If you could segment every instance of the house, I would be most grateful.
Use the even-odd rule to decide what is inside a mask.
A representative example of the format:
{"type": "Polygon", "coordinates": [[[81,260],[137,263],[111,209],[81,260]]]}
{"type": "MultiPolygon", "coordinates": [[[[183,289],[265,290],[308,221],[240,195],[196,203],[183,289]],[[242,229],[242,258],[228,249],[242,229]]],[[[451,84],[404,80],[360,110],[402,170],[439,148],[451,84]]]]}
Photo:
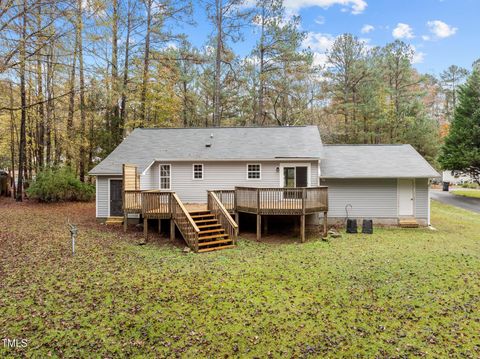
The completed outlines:
{"type": "Polygon", "coordinates": [[[464,173],[455,173],[455,171],[446,170],[442,172],[442,182],[448,182],[452,185],[459,185],[471,183],[475,183],[474,182],[473,178],[469,175],[464,173]]]}
{"type": "Polygon", "coordinates": [[[199,248],[195,236],[202,236],[202,228],[213,231],[217,228],[226,239],[226,227],[230,226],[231,236],[235,236],[234,227],[238,227],[239,213],[249,213],[257,216],[257,237],[261,235],[263,218],[273,215],[299,215],[301,223],[301,235],[303,240],[305,223],[323,223],[326,230],[327,221],[343,221],[346,215],[345,207],[351,211],[347,214],[352,218],[372,218],[374,222],[397,224],[403,217],[422,225],[429,225],[429,179],[439,175],[410,145],[363,146],[349,145],[334,146],[323,144],[317,126],[294,126],[288,127],[204,128],[173,129],[136,129],[106,158],[89,173],[97,178],[96,215],[99,220],[106,220],[111,217],[124,215],[125,219],[142,217],[147,228],[149,219],[171,219],[171,233],[177,227],[184,237],[190,236],[195,250],[199,248]],[[208,208],[199,209],[198,204],[208,204],[208,208]]]}

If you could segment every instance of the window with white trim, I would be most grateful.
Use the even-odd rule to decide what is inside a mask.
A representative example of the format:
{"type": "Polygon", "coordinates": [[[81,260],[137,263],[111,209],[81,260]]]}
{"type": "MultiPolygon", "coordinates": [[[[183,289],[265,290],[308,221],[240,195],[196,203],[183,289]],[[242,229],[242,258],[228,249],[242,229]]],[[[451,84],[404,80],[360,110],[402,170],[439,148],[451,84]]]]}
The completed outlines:
{"type": "Polygon", "coordinates": [[[193,179],[196,180],[202,180],[203,178],[204,173],[203,172],[203,164],[193,164],[193,179]]]}
{"type": "Polygon", "coordinates": [[[247,179],[261,179],[261,164],[248,164],[247,167],[247,179]]]}
{"type": "Polygon", "coordinates": [[[160,189],[163,190],[170,190],[171,188],[171,166],[167,164],[161,164],[160,167],[160,189]]]}

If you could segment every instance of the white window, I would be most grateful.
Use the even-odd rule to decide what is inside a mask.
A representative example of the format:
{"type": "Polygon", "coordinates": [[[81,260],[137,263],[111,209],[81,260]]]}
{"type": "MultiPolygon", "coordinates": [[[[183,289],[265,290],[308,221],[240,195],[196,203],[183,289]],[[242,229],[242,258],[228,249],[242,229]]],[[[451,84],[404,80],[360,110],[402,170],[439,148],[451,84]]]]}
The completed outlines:
{"type": "Polygon", "coordinates": [[[193,164],[193,179],[196,180],[203,180],[203,164],[193,164]]]}
{"type": "Polygon", "coordinates": [[[171,188],[171,166],[168,164],[161,164],[160,167],[160,189],[163,190],[170,190],[171,188]]]}
{"type": "Polygon", "coordinates": [[[261,164],[247,164],[247,179],[261,179],[261,164]]]}

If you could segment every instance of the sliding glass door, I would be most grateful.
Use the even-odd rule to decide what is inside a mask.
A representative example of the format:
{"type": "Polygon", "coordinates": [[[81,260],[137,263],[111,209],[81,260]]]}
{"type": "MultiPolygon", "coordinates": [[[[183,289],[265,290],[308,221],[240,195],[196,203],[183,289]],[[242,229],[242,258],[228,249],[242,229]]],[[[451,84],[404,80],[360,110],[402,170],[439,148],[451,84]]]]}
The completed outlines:
{"type": "MultiPolygon", "coordinates": [[[[287,166],[283,168],[283,187],[285,188],[308,187],[308,166],[287,166]]],[[[284,199],[292,199],[301,198],[301,192],[297,190],[290,191],[284,191],[284,199]]]]}
{"type": "Polygon", "coordinates": [[[308,166],[293,166],[291,167],[283,167],[283,187],[287,188],[302,187],[308,187],[308,166]]]}

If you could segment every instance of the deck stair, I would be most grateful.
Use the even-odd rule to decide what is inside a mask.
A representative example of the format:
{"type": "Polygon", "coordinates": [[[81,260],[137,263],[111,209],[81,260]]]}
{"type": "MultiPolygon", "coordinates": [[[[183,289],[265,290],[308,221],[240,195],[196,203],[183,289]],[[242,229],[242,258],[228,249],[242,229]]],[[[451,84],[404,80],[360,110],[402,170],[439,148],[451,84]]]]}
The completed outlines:
{"type": "Polygon", "coordinates": [[[403,218],[399,219],[399,226],[402,228],[417,228],[419,227],[419,223],[418,222],[415,218],[411,217],[406,217],[408,218],[403,218]]]}
{"type": "Polygon", "coordinates": [[[105,222],[106,225],[122,225],[124,220],[124,217],[120,216],[110,216],[112,217],[108,217],[105,222]]]}
{"type": "Polygon", "coordinates": [[[198,244],[198,252],[207,252],[235,247],[233,241],[228,235],[225,230],[211,212],[207,210],[203,210],[201,211],[191,211],[189,213],[193,220],[200,230],[198,244]]]}

